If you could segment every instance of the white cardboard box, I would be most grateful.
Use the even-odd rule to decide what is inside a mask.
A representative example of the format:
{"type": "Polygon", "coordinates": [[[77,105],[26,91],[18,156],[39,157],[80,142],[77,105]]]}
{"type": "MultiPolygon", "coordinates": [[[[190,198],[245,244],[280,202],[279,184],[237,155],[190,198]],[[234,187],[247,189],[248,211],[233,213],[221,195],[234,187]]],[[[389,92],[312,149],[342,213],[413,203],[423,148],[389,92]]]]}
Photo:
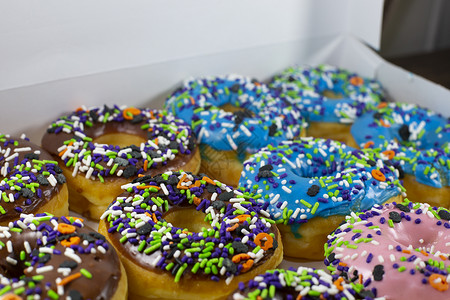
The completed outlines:
{"type": "MultiPolygon", "coordinates": [[[[380,43],[383,0],[297,0],[276,1],[272,0],[186,1],[143,1],[122,2],[118,0],[66,1],[49,0],[44,3],[31,1],[11,2],[0,2],[0,99],[3,113],[0,119],[0,132],[15,134],[25,133],[38,144],[47,125],[58,116],[83,104],[87,106],[117,103],[162,108],[163,99],[188,76],[238,73],[266,80],[289,65],[329,63],[378,79],[383,85],[391,100],[416,103],[450,116],[450,91],[431,82],[386,62],[365,44],[377,49],[380,43]]],[[[321,263],[313,262],[305,265],[323,267],[321,263]]],[[[285,261],[283,267],[299,264],[285,261]]]]}

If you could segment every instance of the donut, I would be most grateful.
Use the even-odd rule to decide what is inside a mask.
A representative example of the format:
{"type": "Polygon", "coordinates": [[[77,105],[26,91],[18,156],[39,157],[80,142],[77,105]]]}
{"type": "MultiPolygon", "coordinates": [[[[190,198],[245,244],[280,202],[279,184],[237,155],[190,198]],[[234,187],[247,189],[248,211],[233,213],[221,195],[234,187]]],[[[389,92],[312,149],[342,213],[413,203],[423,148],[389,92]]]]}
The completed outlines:
{"type": "Polygon", "coordinates": [[[13,300],[18,299],[111,299],[116,300],[127,298],[127,279],[126,274],[115,251],[105,239],[105,237],[86,226],[81,219],[73,217],[55,217],[46,213],[39,214],[22,214],[20,219],[0,228],[0,298],[13,300]]]}
{"type": "Polygon", "coordinates": [[[115,197],[121,193],[121,186],[136,178],[139,174],[154,175],[165,171],[182,169],[186,171],[198,172],[200,156],[196,146],[196,141],[188,124],[165,111],[122,106],[104,107],[80,108],[68,115],[61,117],[50,125],[42,139],[42,146],[61,162],[63,173],[67,179],[69,191],[69,204],[71,210],[97,220],[115,197]]]}
{"type": "Polygon", "coordinates": [[[226,76],[206,77],[186,80],[182,87],[173,93],[166,101],[166,108],[187,122],[192,124],[193,130],[197,135],[200,145],[202,160],[200,171],[220,181],[233,186],[237,185],[243,162],[248,156],[267,144],[296,137],[302,134],[304,123],[300,111],[287,102],[280,98],[274,98],[267,86],[253,79],[237,75],[230,75],[226,76]]]}
{"type": "Polygon", "coordinates": [[[351,128],[351,132],[357,144],[363,147],[372,148],[388,157],[404,172],[403,184],[408,192],[408,197],[411,201],[418,202],[426,201],[430,204],[439,207],[450,207],[450,119],[446,118],[427,109],[419,107],[413,104],[401,103],[382,104],[381,107],[366,114],[357,119],[351,128]]]}
{"type": "Polygon", "coordinates": [[[270,270],[263,274],[257,276],[246,283],[241,282],[238,289],[227,298],[231,300],[283,299],[290,300],[298,299],[305,300],[328,299],[332,300],[337,299],[374,299],[373,292],[367,289],[350,274],[330,275],[324,270],[299,266],[296,270],[295,268],[270,270]]]}
{"type": "Polygon", "coordinates": [[[258,274],[277,266],[282,260],[282,246],[279,232],[267,213],[256,204],[255,200],[224,184],[205,176],[198,176],[183,172],[167,172],[154,177],[144,176],[123,187],[125,192],[118,197],[101,217],[99,229],[117,250],[127,271],[129,277],[130,295],[131,299],[148,299],[152,298],[165,299],[223,299],[236,288],[239,281],[246,281],[258,274]]]}
{"type": "Polygon", "coordinates": [[[274,77],[269,85],[280,97],[287,98],[301,110],[309,123],[307,131],[307,136],[337,140],[355,147],[350,134],[350,124],[367,110],[374,107],[384,99],[383,91],[379,82],[370,78],[362,77],[354,72],[323,64],[316,67],[304,66],[298,66],[290,67],[274,77]]]}
{"type": "Polygon", "coordinates": [[[281,232],[284,246],[284,254],[291,257],[298,257],[312,259],[320,259],[323,255],[323,243],[327,241],[327,236],[344,218],[350,212],[371,208],[374,204],[403,199],[404,192],[398,178],[398,172],[394,167],[386,165],[373,151],[363,151],[355,149],[337,141],[308,138],[291,141],[284,141],[277,145],[269,145],[253,155],[245,162],[239,184],[246,193],[261,196],[257,200],[276,222],[281,232]]]}
{"type": "Polygon", "coordinates": [[[11,221],[19,219],[22,213],[39,213],[47,211],[56,215],[68,215],[68,194],[65,176],[62,173],[61,169],[51,155],[33,143],[24,135],[20,137],[13,137],[7,134],[0,134],[0,225],[6,225],[11,221]]]}
{"type": "Polygon", "coordinates": [[[338,273],[342,270],[360,276],[365,287],[373,289],[377,297],[384,297],[388,299],[450,299],[449,280],[450,265],[449,261],[450,231],[450,214],[447,209],[433,207],[425,203],[413,203],[406,199],[402,202],[375,206],[369,210],[347,216],[346,221],[331,234],[328,241],[325,245],[325,263],[331,271],[338,273]]]}

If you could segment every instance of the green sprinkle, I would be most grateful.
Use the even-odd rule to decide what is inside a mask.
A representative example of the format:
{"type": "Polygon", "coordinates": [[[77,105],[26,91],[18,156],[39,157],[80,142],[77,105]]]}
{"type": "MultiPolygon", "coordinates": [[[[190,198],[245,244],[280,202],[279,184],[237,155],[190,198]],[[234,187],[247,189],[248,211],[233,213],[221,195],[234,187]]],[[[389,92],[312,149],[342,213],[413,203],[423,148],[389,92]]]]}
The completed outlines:
{"type": "Polygon", "coordinates": [[[80,271],[81,274],[87,278],[90,279],[92,278],[92,274],[90,272],[83,268],[81,268],[80,271]]]}

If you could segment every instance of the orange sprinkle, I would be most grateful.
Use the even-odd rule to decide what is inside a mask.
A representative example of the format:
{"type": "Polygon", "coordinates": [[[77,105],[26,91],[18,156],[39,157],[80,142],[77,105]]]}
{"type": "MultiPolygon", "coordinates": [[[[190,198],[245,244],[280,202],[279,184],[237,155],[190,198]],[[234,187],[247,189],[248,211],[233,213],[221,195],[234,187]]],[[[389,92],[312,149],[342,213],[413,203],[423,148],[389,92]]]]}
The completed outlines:
{"type": "Polygon", "coordinates": [[[157,188],[155,189],[160,190],[160,187],[151,185],[146,185],[142,186],[136,186],[137,189],[142,189],[153,188],[157,188]]]}
{"type": "Polygon", "coordinates": [[[237,263],[238,263],[242,260],[248,259],[251,257],[247,254],[243,253],[235,255],[232,258],[232,262],[237,263]]]}
{"type": "Polygon", "coordinates": [[[374,142],[372,141],[368,141],[368,143],[367,141],[363,147],[365,149],[373,146],[374,144],[374,142]]]}
{"type": "Polygon", "coordinates": [[[443,261],[447,260],[447,257],[443,255],[438,256],[443,260],[445,260],[443,261]]]}
{"type": "Polygon", "coordinates": [[[195,105],[195,101],[193,97],[191,95],[190,100],[191,104],[194,105],[195,105]]]}
{"type": "Polygon", "coordinates": [[[419,252],[426,256],[428,256],[428,253],[422,250],[419,252]]]}
{"type": "Polygon", "coordinates": [[[362,284],[363,282],[363,275],[361,274],[359,274],[359,283],[362,284]]]}
{"type": "Polygon", "coordinates": [[[62,157],[64,154],[68,149],[68,147],[73,145],[73,141],[72,141],[68,144],[67,148],[66,148],[59,152],[58,156],[62,157]]]}
{"type": "Polygon", "coordinates": [[[75,111],[76,112],[84,111],[82,107],[78,107],[75,111]]]}
{"type": "Polygon", "coordinates": [[[203,178],[202,176],[202,180],[206,181],[206,182],[211,184],[216,185],[216,184],[213,180],[208,177],[204,176],[203,178]]]}
{"type": "Polygon", "coordinates": [[[159,142],[158,138],[156,138],[155,137],[154,142],[157,146],[159,143],[159,142]]]}
{"type": "Polygon", "coordinates": [[[364,79],[358,76],[353,76],[355,77],[350,78],[349,82],[353,85],[358,86],[362,85],[364,83],[364,79]]]}
{"type": "Polygon", "coordinates": [[[236,222],[233,226],[227,228],[226,231],[229,232],[233,231],[239,226],[236,222]]]}
{"type": "Polygon", "coordinates": [[[261,247],[265,251],[273,247],[273,237],[266,233],[261,232],[263,233],[260,233],[255,237],[254,242],[256,245],[261,247]],[[263,247],[261,240],[263,239],[266,238],[266,240],[263,247]]]}
{"type": "Polygon", "coordinates": [[[387,123],[382,119],[378,120],[380,121],[381,126],[388,128],[392,126],[391,125],[387,123]]]}
{"type": "Polygon", "coordinates": [[[257,295],[256,300],[262,300],[264,299],[260,296],[258,296],[257,295]]]}
{"type": "Polygon", "coordinates": [[[139,179],[140,178],[146,176],[143,174],[138,174],[139,179]]]}
{"type": "Polygon", "coordinates": [[[81,241],[79,237],[77,236],[73,236],[68,239],[63,240],[61,241],[61,245],[65,247],[69,247],[73,245],[78,245],[81,241]]]}
{"type": "Polygon", "coordinates": [[[23,298],[17,295],[12,293],[7,293],[9,294],[5,294],[1,299],[2,300],[23,300],[23,298]]]}
{"type": "Polygon", "coordinates": [[[193,200],[195,205],[197,206],[200,205],[201,201],[201,199],[195,196],[194,196],[193,200]]]}
{"type": "Polygon", "coordinates": [[[381,152],[386,156],[387,156],[388,159],[393,159],[395,156],[395,152],[392,150],[388,150],[381,152]]]}
{"type": "Polygon", "coordinates": [[[256,86],[260,86],[261,84],[258,82],[257,82],[252,83],[256,86]]]}
{"type": "Polygon", "coordinates": [[[79,272],[76,273],[71,275],[70,275],[62,279],[57,285],[63,285],[63,286],[72,281],[80,277],[81,277],[82,274],[79,272]]]}
{"type": "Polygon", "coordinates": [[[155,213],[152,213],[151,218],[152,216],[152,220],[156,223],[159,221],[157,219],[155,213]]]}
{"type": "Polygon", "coordinates": [[[296,299],[297,300],[301,300],[302,298],[303,297],[299,294],[296,299]]]}
{"type": "Polygon", "coordinates": [[[337,288],[338,290],[343,291],[344,289],[342,285],[341,284],[344,279],[341,277],[340,277],[335,281],[333,283],[337,288]]]}
{"type": "Polygon", "coordinates": [[[449,285],[446,280],[446,277],[440,274],[432,274],[429,278],[429,282],[432,287],[441,292],[448,290],[449,286],[449,285]]]}
{"type": "Polygon", "coordinates": [[[381,171],[377,169],[373,169],[371,172],[372,175],[374,179],[375,179],[382,182],[386,181],[386,177],[385,176],[381,171]]]}
{"type": "Polygon", "coordinates": [[[148,160],[145,160],[144,162],[144,166],[143,167],[144,171],[147,171],[148,169],[148,160]]]}
{"type": "Polygon", "coordinates": [[[186,186],[182,186],[181,183],[184,182],[185,178],[186,180],[187,175],[185,172],[182,177],[178,183],[177,186],[178,189],[188,189],[188,187],[186,186]]]}
{"type": "Polygon", "coordinates": [[[241,271],[243,272],[243,273],[248,271],[252,266],[254,262],[252,259],[247,260],[245,263],[242,264],[243,267],[241,271]]]}
{"type": "Polygon", "coordinates": [[[191,185],[191,187],[200,187],[201,183],[200,180],[198,180],[194,183],[196,184],[191,185]]]}
{"type": "Polygon", "coordinates": [[[149,217],[153,217],[152,216],[150,213],[146,212],[145,211],[145,215],[149,217]]]}
{"type": "Polygon", "coordinates": [[[138,115],[141,111],[138,109],[133,107],[129,107],[123,110],[123,117],[127,120],[132,120],[134,115],[138,115]]]}
{"type": "Polygon", "coordinates": [[[347,266],[347,264],[343,262],[339,262],[339,266],[343,266],[343,267],[347,266]]]}
{"type": "Polygon", "coordinates": [[[403,249],[402,252],[408,254],[412,253],[408,250],[406,249],[405,249],[403,249]]]}
{"type": "Polygon", "coordinates": [[[59,223],[58,226],[57,230],[63,234],[70,234],[75,232],[76,228],[75,226],[64,223],[59,223]]]}
{"type": "Polygon", "coordinates": [[[239,215],[234,218],[238,218],[240,224],[241,223],[242,223],[248,219],[246,218],[251,218],[251,216],[247,214],[242,214],[244,215],[239,215]]]}
{"type": "Polygon", "coordinates": [[[377,107],[379,108],[383,108],[389,105],[388,104],[387,102],[382,102],[380,103],[379,103],[377,107]]]}

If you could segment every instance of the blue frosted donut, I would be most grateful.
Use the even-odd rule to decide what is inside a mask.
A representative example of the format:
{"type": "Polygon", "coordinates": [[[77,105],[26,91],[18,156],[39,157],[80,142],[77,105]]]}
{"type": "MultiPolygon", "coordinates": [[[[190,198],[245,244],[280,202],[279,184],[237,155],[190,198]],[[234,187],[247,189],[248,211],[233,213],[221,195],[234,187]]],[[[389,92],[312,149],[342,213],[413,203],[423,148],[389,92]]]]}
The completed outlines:
{"type": "Polygon", "coordinates": [[[244,163],[244,168],[239,184],[248,192],[263,196],[258,201],[263,202],[263,207],[280,226],[284,240],[288,245],[285,250],[285,254],[298,257],[317,258],[323,251],[321,241],[326,241],[326,235],[334,228],[320,223],[325,222],[338,223],[343,220],[345,215],[353,211],[358,211],[371,208],[375,204],[379,204],[395,198],[401,199],[403,192],[398,177],[398,172],[394,167],[386,165],[372,150],[357,150],[336,141],[320,139],[303,138],[295,141],[286,141],[274,146],[269,145],[261,150],[244,163]],[[296,247],[290,247],[289,243],[295,243],[296,247]],[[319,228],[316,232],[313,227],[319,228]]]}
{"type": "Polygon", "coordinates": [[[411,200],[420,202],[425,198],[431,204],[439,206],[448,207],[450,203],[449,197],[450,173],[450,120],[427,109],[421,108],[413,104],[401,103],[391,103],[368,113],[356,120],[351,129],[352,136],[361,147],[373,148],[393,160],[395,165],[400,166],[405,173],[410,175],[405,178],[405,187],[415,191],[407,194],[411,200]],[[427,196],[415,198],[417,193],[424,189],[424,185],[435,188],[425,190],[427,196]]]}
{"type": "Polygon", "coordinates": [[[275,76],[269,86],[274,89],[283,96],[286,96],[302,110],[309,121],[322,122],[351,123],[367,109],[376,106],[379,102],[384,100],[383,92],[380,84],[375,80],[361,77],[356,73],[328,65],[320,65],[316,67],[301,66],[289,67],[280,74],[275,76]],[[341,99],[330,98],[325,95],[328,91],[341,98],[341,99]]]}
{"type": "MultiPolygon", "coordinates": [[[[187,122],[192,122],[192,126],[201,144],[206,145],[216,151],[233,151],[237,153],[237,162],[241,165],[248,153],[253,153],[263,146],[299,136],[304,125],[304,121],[299,110],[287,102],[272,96],[267,86],[249,78],[236,75],[209,77],[188,80],[167,99],[166,107],[179,117],[187,122]],[[220,107],[230,105],[240,109],[234,112],[228,112],[220,107]]],[[[236,180],[231,182],[217,174],[208,173],[212,176],[229,184],[236,185],[240,170],[238,170],[236,180]]],[[[202,157],[207,163],[210,158],[202,150],[202,157]]]]}

